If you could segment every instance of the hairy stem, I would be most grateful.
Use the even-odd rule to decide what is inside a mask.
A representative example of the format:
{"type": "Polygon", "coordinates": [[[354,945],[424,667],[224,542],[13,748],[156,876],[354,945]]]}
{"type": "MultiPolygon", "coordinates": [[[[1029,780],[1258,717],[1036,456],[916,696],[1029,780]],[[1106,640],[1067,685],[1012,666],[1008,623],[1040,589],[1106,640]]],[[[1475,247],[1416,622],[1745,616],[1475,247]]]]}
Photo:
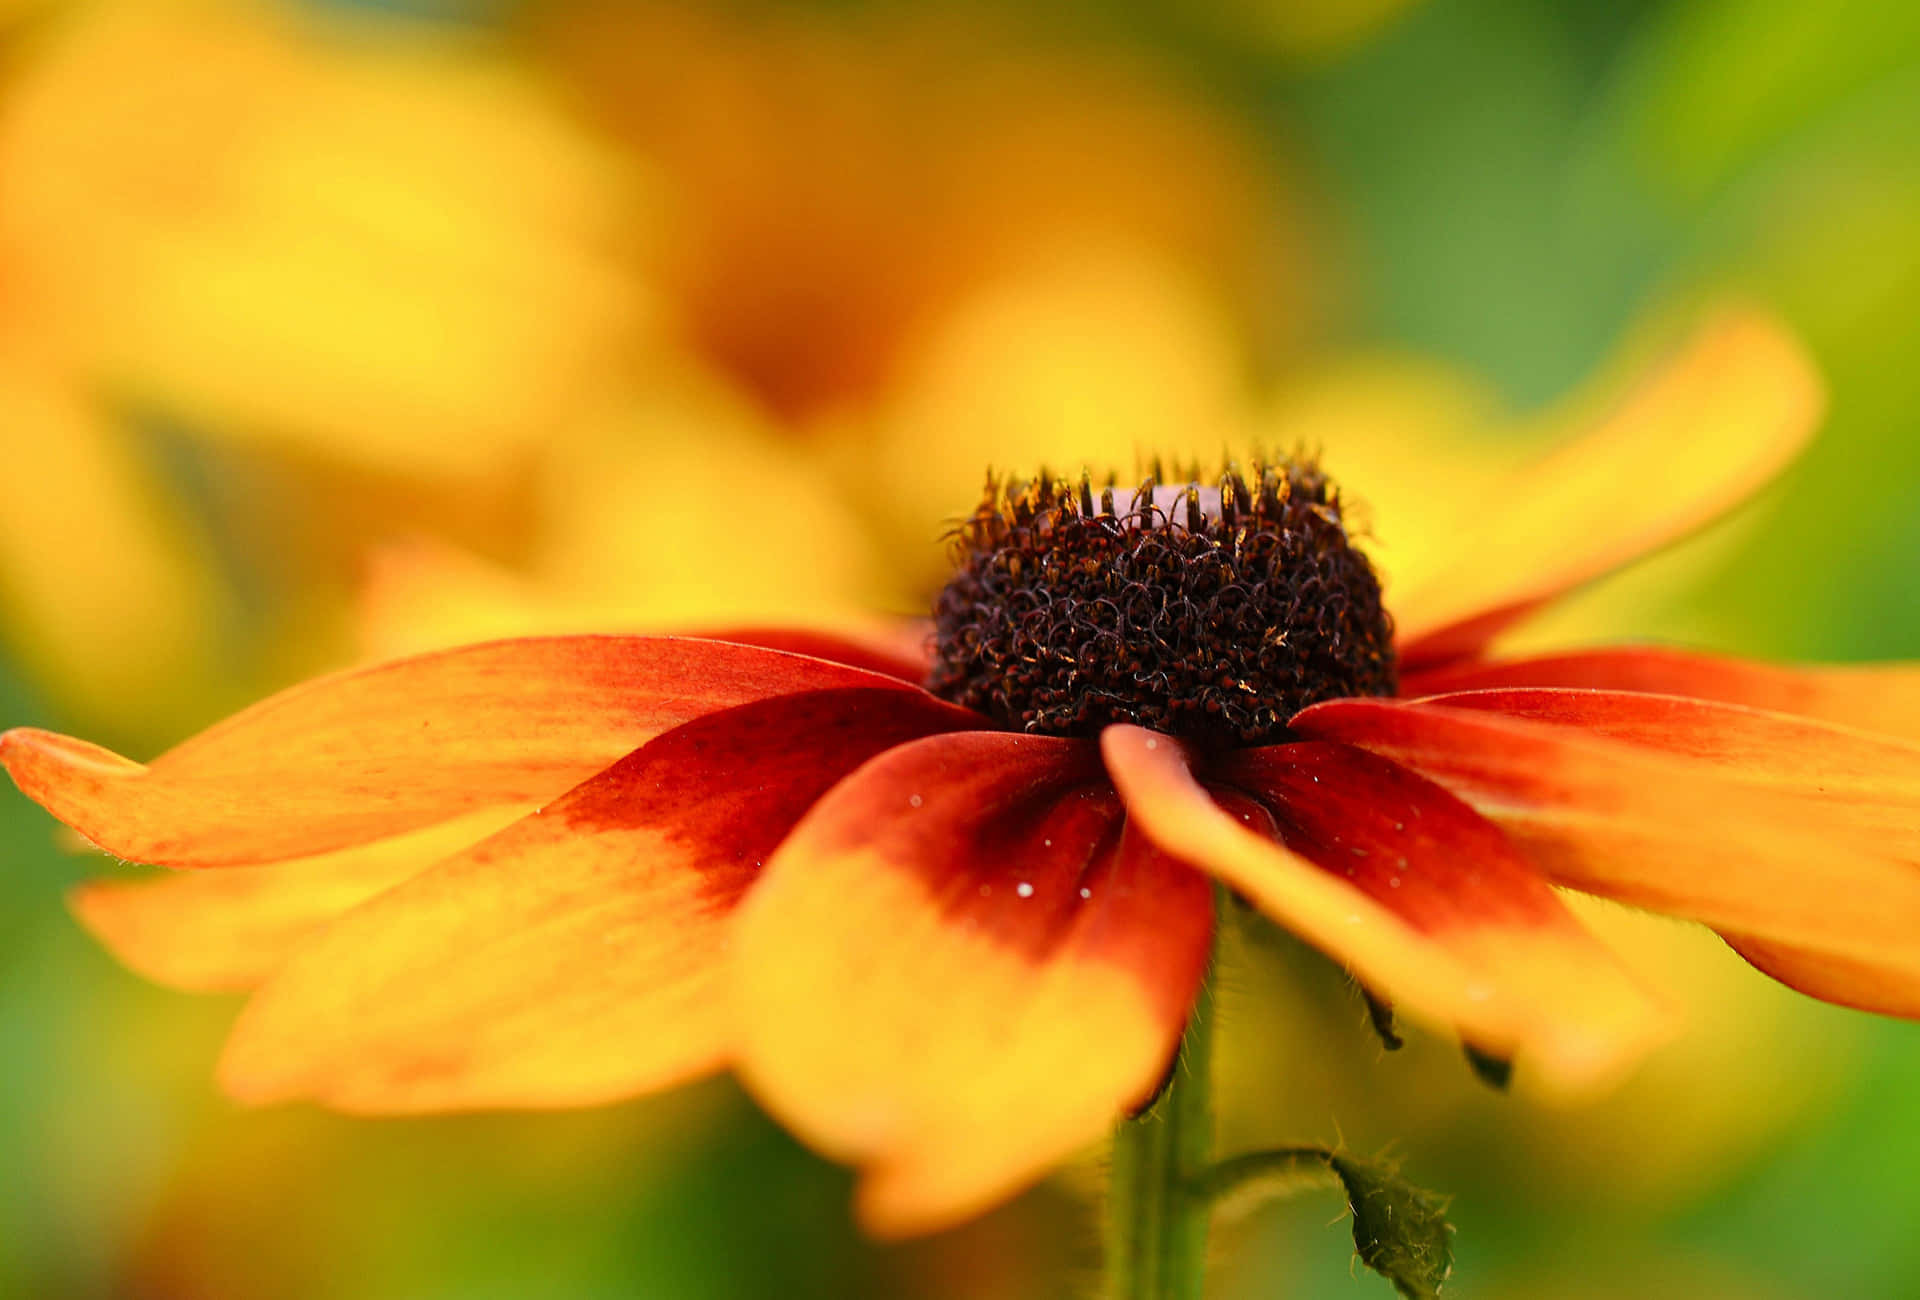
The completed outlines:
{"type": "Polygon", "coordinates": [[[1210,1086],[1212,997],[1211,975],[1199,994],[1166,1087],[1148,1110],[1123,1122],[1114,1135],[1107,1227],[1108,1300],[1198,1300],[1202,1293],[1210,1203],[1199,1187],[1210,1162],[1213,1133],[1210,1086]]]}

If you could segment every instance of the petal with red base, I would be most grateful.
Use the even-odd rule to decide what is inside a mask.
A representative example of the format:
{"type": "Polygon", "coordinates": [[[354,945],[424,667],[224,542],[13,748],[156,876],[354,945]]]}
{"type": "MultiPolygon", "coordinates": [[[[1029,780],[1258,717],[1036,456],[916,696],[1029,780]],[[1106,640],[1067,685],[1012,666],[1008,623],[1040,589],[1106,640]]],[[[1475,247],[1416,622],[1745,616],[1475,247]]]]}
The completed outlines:
{"type": "Polygon", "coordinates": [[[1636,692],[1518,688],[1477,691],[1435,697],[1424,703],[1439,707],[1482,711],[1576,729],[1585,734],[1631,743],[1710,766],[1727,778],[1795,802],[1797,807],[1776,806],[1774,821],[1796,820],[1800,827],[1863,840],[1889,855],[1920,864],[1920,746],[1807,718],[1713,701],[1636,692]]]}
{"type": "Polygon", "coordinates": [[[1394,596],[1403,668],[1416,669],[1473,654],[1500,632],[1554,597],[1694,532],[1737,506],[1779,473],[1813,435],[1824,406],[1822,383],[1800,344],[1776,320],[1755,312],[1729,309],[1711,320],[1590,432],[1499,487],[1484,527],[1466,532],[1417,584],[1394,596]]]}
{"type": "Polygon", "coordinates": [[[1133,816],[1155,839],[1248,895],[1263,911],[1344,965],[1364,984],[1412,1014],[1498,1054],[1518,1056],[1551,1084],[1575,1088],[1595,1085],[1631,1063],[1665,1032],[1665,1014],[1570,914],[1499,830],[1435,784],[1378,757],[1342,745],[1302,743],[1242,751],[1207,767],[1204,788],[1178,743],[1136,727],[1110,727],[1102,737],[1107,764],[1133,816]]]}
{"type": "Polygon", "coordinates": [[[410,830],[487,806],[552,799],[666,729],[719,709],[799,691],[872,685],[909,688],[859,669],[748,646],[680,638],[585,636],[519,639],[466,647],[326,677],[275,695],[170,750],[145,767],[79,740],[28,728],[0,736],[0,759],[23,791],[102,848],[130,860],[177,866],[253,864],[320,853],[410,830]]]}
{"type": "Polygon", "coordinates": [[[733,909],[782,838],[821,795],[856,765],[904,741],[975,723],[973,715],[915,693],[866,688],[789,695],[710,715],[670,731],[541,810],[340,918],[264,986],[242,1015],[222,1063],[222,1081],[237,1097],[258,1102],[307,1096],[345,1110],[388,1112],[590,1104],[665,1086],[722,1065],[732,1044],[724,981],[733,909]]]}
{"type": "Polygon", "coordinates": [[[1920,955],[1911,939],[1920,926],[1920,872],[1890,847],[1900,836],[1889,826],[1850,828],[1848,817],[1812,817],[1820,804],[1761,782],[1743,782],[1710,756],[1685,757],[1563,726],[1457,707],[1372,700],[1340,700],[1306,709],[1290,723],[1302,735],[1345,742],[1385,755],[1441,783],[1498,823],[1558,883],[1708,923],[1718,929],[1835,957],[1889,964],[1920,976],[1920,955]]]}
{"type": "Polygon", "coordinates": [[[1532,687],[1578,688],[1680,695],[1800,715],[1920,741],[1920,665],[1908,663],[1806,666],[1775,665],[1661,646],[1623,646],[1591,649],[1517,659],[1460,664],[1402,676],[1401,696],[1420,697],[1474,690],[1532,687]]]}
{"type": "Polygon", "coordinates": [[[1205,879],[1130,832],[1090,742],[980,732],[927,740],[886,754],[840,785],[796,828],[741,912],[737,943],[742,1078],[772,1112],[826,1154],[865,1166],[857,1208],[869,1229],[890,1235],[929,1231],[969,1216],[1021,1188],[1074,1150],[1101,1137],[1123,1110],[1146,1099],[1168,1065],[1205,969],[1213,921],[1205,879]]]}

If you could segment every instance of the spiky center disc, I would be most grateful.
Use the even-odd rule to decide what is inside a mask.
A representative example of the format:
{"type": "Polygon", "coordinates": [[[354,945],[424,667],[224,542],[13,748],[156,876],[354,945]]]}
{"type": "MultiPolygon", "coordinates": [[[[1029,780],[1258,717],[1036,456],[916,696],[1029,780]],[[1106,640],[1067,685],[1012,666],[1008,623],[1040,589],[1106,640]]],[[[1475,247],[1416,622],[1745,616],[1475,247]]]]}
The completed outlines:
{"type": "Polygon", "coordinates": [[[1312,462],[1296,460],[1222,474],[1214,483],[1102,491],[1047,476],[1028,484],[991,483],[980,507],[956,532],[956,571],[934,607],[936,649],[928,687],[936,694],[987,715],[1006,729],[1053,735],[1093,735],[1109,723],[1133,723],[1216,747],[1258,745],[1287,739],[1286,720],[1307,705],[1341,696],[1393,694],[1396,684],[1392,628],[1371,563],[1349,542],[1336,489],[1312,462]]]}

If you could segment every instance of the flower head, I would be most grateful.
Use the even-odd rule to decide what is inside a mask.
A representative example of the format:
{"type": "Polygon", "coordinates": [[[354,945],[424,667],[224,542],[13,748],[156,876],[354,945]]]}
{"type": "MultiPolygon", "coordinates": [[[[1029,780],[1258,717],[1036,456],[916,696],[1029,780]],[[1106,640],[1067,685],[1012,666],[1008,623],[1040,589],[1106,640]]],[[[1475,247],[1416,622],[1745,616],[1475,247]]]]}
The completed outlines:
{"type": "Polygon", "coordinates": [[[1671,650],[1608,648],[1512,662],[1485,653],[1494,635],[1555,596],[1722,514],[1786,463],[1814,427],[1819,387],[1797,347],[1765,318],[1735,311],[1717,318],[1593,433],[1512,482],[1430,585],[1395,593],[1396,632],[1325,477],[1301,463],[1122,492],[1051,480],[996,490],[960,531],[959,570],[937,609],[931,651],[777,629],[718,637],[534,637],[446,651],[327,678],[274,697],[141,766],[63,735],[17,729],[0,753],[20,787],[105,850],[189,874],[82,890],[79,914],[136,968],[194,987],[256,987],[220,1066],[224,1086],[248,1101],[309,1097],[346,1110],[395,1112],[607,1102],[732,1066],[764,1104],[818,1149],[864,1167],[861,1213],[880,1232],[922,1231],[970,1214],[1025,1185],[1152,1093],[1173,1052],[1208,965],[1218,879],[1409,1013],[1556,1084],[1585,1085],[1614,1074],[1669,1028],[1661,1004],[1566,911],[1557,884],[1707,922],[1761,969],[1822,998],[1895,1014],[1920,1015],[1915,809],[1920,806],[1920,671],[1771,668],[1671,650]]]}
{"type": "Polygon", "coordinates": [[[1096,493],[1088,475],[1075,487],[1046,475],[1029,485],[990,484],[986,501],[959,530],[959,564],[936,604],[929,690],[986,714],[1003,728],[1039,734],[1095,734],[1105,725],[1124,721],[1217,744],[1256,744],[1285,737],[1287,719],[1314,702],[1351,695],[1392,695],[1396,681],[1392,630],[1373,568],[1347,535],[1336,489],[1312,462],[1300,458],[1277,465],[1254,464],[1248,476],[1229,466],[1212,484],[1161,485],[1158,470],[1139,488],[1118,495],[1110,482],[1096,493]]]}

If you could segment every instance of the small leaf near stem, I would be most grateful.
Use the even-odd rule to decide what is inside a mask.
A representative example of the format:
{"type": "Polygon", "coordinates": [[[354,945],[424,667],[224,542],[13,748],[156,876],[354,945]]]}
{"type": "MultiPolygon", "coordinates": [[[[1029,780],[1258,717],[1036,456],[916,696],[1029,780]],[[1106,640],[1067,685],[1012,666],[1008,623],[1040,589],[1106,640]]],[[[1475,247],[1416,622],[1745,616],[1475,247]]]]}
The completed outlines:
{"type": "Polygon", "coordinates": [[[1445,1198],[1406,1182],[1388,1168],[1315,1146],[1254,1152],[1220,1161],[1195,1181],[1194,1192],[1206,1202],[1282,1196],[1309,1186],[1337,1183],[1344,1189],[1353,1218],[1353,1236],[1361,1261],[1389,1280],[1406,1300],[1436,1300],[1452,1268],[1452,1227],[1444,1218],[1445,1198]]]}

